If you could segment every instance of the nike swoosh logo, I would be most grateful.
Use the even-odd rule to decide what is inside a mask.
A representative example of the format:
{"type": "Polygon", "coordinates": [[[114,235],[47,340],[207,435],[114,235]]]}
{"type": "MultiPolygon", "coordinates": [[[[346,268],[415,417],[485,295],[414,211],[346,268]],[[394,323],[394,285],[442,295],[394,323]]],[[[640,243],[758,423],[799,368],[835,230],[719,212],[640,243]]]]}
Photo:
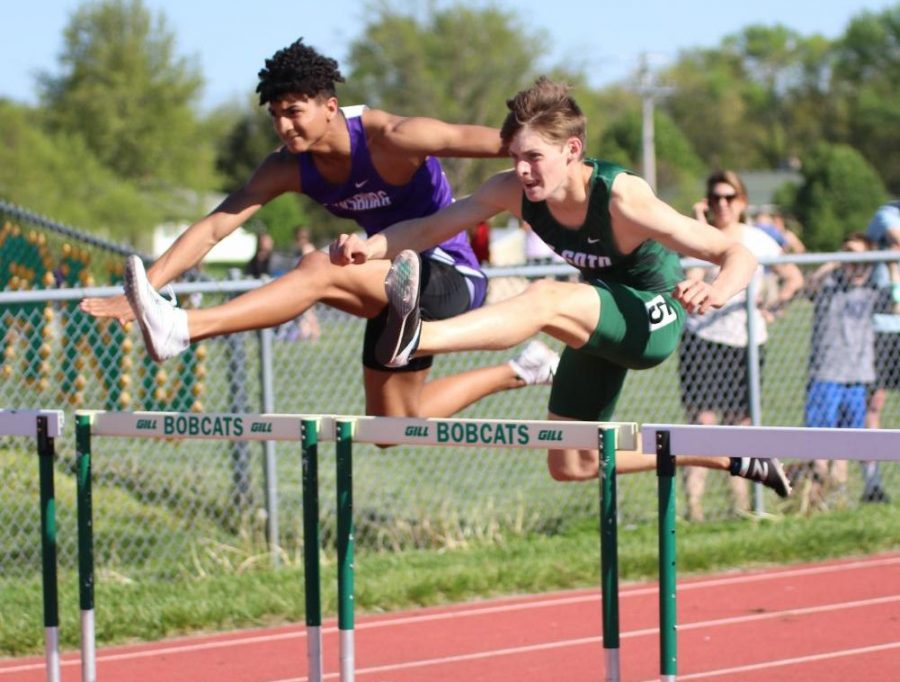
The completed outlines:
{"type": "Polygon", "coordinates": [[[356,182],[354,184],[357,189],[358,189],[362,187],[366,184],[367,184],[368,180],[362,180],[364,181],[356,182]]]}
{"type": "Polygon", "coordinates": [[[602,240],[599,238],[592,238],[588,237],[586,241],[590,244],[594,244],[599,242],[602,240]]]}

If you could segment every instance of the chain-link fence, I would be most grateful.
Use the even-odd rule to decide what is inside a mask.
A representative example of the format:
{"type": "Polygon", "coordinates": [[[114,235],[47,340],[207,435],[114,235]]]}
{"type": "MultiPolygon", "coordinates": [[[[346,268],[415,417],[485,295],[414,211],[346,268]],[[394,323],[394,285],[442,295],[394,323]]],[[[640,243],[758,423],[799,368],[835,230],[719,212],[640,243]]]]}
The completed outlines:
{"type": "MultiPolygon", "coordinates": [[[[38,218],[6,209],[0,240],[0,340],[2,347],[0,403],[6,407],[66,409],[70,425],[74,409],[363,414],[364,406],[360,357],[363,321],[321,305],[310,318],[281,328],[207,340],[160,366],[148,360],[138,331],[86,316],[76,306],[88,284],[115,284],[121,276],[122,249],[98,242],[86,243],[38,218]]],[[[300,451],[291,445],[105,438],[94,444],[95,550],[99,567],[113,575],[204,573],[242,569],[258,563],[299,563],[302,530],[300,451]]],[[[475,539],[496,540],[508,533],[553,532],[574,518],[597,513],[597,483],[562,484],[551,481],[541,451],[496,449],[396,447],[384,450],[360,444],[353,454],[357,545],[375,550],[459,546],[475,539]]],[[[817,335],[814,301],[800,295],[769,324],[761,374],[749,373],[750,420],[763,425],[804,425],[809,357],[817,335]]],[[[0,464],[7,477],[0,496],[0,574],[8,577],[34,575],[40,570],[38,468],[33,452],[14,439],[0,439],[0,464]]],[[[653,370],[630,373],[619,405],[618,420],[686,423],[699,415],[686,396],[704,394],[696,385],[688,393],[677,355],[653,370]]],[[[57,484],[60,564],[65,568],[75,564],[74,436],[58,440],[57,484]]],[[[490,396],[461,412],[460,417],[545,418],[549,387],[515,389],[490,396]]],[[[620,478],[620,513],[624,524],[655,519],[655,476],[648,474],[620,478]]],[[[182,305],[211,305],[260,284],[252,280],[187,283],[176,287],[182,305]]],[[[736,512],[727,474],[710,474],[700,503],[707,518],[723,518],[736,512]]],[[[492,272],[491,297],[495,301],[522,289],[530,278],[567,270],[551,268],[508,268],[492,272]]],[[[335,520],[335,484],[329,449],[324,446],[319,478],[324,542],[331,544],[335,520]]],[[[438,357],[432,373],[435,378],[507,360],[511,353],[466,353],[438,357]]],[[[823,499],[840,495],[845,504],[857,505],[866,491],[864,474],[854,469],[833,485],[823,473],[823,499]]],[[[889,389],[881,417],[881,427],[896,427],[900,421],[896,392],[889,389]]],[[[703,357],[695,347],[682,354],[682,364],[727,368],[727,359],[703,357]]],[[[882,488],[889,490],[897,483],[896,470],[880,471],[882,488]]],[[[733,381],[712,375],[696,379],[723,388],[733,381]]],[[[800,258],[807,273],[819,266],[821,255],[800,258]]],[[[765,509],[791,511],[766,493],[765,509]]],[[[718,412],[729,411],[719,395],[718,412]]]]}

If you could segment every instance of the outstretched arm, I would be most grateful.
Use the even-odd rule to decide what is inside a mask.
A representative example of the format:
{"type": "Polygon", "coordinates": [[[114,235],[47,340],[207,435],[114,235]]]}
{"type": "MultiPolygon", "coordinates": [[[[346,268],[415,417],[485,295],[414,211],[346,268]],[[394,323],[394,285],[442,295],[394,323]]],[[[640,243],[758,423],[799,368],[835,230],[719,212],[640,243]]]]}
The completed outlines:
{"type": "Polygon", "coordinates": [[[495,175],[488,180],[473,194],[457,201],[429,216],[400,222],[366,239],[354,235],[342,234],[329,246],[332,263],[339,265],[365,262],[370,259],[391,259],[404,249],[410,249],[420,252],[445,240],[470,226],[490,218],[504,210],[511,211],[515,216],[520,214],[518,202],[521,198],[521,187],[513,172],[509,171],[495,175]]]}
{"type": "Polygon", "coordinates": [[[505,152],[498,129],[485,126],[475,125],[452,124],[428,117],[402,117],[379,110],[368,110],[365,115],[368,131],[378,130],[378,134],[371,142],[380,143],[401,152],[417,155],[431,155],[441,157],[475,157],[484,158],[505,156],[505,152]]]}
{"type": "Polygon", "coordinates": [[[613,186],[610,210],[613,221],[613,229],[620,247],[625,253],[629,253],[647,239],[654,239],[676,252],[713,263],[721,267],[712,283],[694,279],[687,279],[677,285],[673,294],[689,313],[704,313],[711,308],[719,308],[748,284],[757,266],[756,258],[743,245],[725,236],[720,230],[679,213],[655,196],[647,183],[640,178],[623,174],[617,177],[613,186]]]}
{"type": "MultiPolygon", "coordinates": [[[[148,277],[152,285],[157,289],[174,280],[201,261],[213,246],[230,234],[253,215],[263,204],[285,191],[298,189],[297,179],[290,185],[291,174],[286,163],[290,160],[277,151],[268,157],[245,185],[230,195],[208,215],[191,225],[160,257],[148,270],[148,277]]],[[[115,318],[124,323],[134,318],[125,296],[116,296],[109,298],[87,298],[80,302],[80,309],[96,317],[115,318]]]]}

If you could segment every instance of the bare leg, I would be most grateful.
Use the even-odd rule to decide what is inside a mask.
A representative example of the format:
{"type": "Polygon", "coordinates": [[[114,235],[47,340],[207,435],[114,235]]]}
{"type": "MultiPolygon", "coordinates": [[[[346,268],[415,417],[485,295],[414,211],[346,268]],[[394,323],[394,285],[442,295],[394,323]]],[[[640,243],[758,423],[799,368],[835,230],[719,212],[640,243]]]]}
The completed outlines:
{"type": "Polygon", "coordinates": [[[365,368],[364,377],[366,392],[366,410],[369,415],[424,417],[448,417],[486,396],[501,391],[525,386],[525,382],[518,378],[508,362],[497,365],[473,370],[427,382],[428,369],[415,372],[388,372],[365,368]]]}
{"type": "Polygon", "coordinates": [[[332,265],[327,254],[316,252],[305,256],[295,269],[263,286],[216,306],[187,311],[191,342],[212,336],[276,326],[295,318],[319,301],[360,317],[370,317],[382,309],[387,302],[383,282],[390,263],[383,260],[374,260],[363,264],[344,267],[332,265]]]}
{"type": "Polygon", "coordinates": [[[523,293],[501,302],[481,308],[447,320],[423,323],[417,354],[426,355],[471,350],[498,350],[510,348],[542,331],[575,348],[585,344],[595,329],[600,315],[600,301],[594,288],[586,284],[540,280],[531,284],[523,293]]]}

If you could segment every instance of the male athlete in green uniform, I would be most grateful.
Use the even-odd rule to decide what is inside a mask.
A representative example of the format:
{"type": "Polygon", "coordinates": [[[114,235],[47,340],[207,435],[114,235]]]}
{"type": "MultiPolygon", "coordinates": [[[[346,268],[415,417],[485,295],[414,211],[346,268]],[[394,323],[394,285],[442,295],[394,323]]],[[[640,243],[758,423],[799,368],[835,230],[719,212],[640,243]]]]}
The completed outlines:
{"type": "MultiPolygon", "coordinates": [[[[512,157],[515,169],[494,175],[472,194],[428,217],[401,222],[365,240],[352,235],[341,235],[331,247],[332,263],[344,265],[397,256],[386,280],[391,319],[375,350],[386,365],[401,366],[417,355],[481,349],[506,349],[542,331],[566,343],[553,384],[550,401],[550,420],[610,420],[628,369],[645,369],[663,362],[677,347],[686,311],[701,314],[724,303],[748,284],[757,260],[741,244],[724,236],[719,230],[682,215],[657,198],[645,181],[616,165],[584,158],[585,118],[566,87],[543,78],[511,100],[501,136],[512,157]],[[583,273],[584,282],[538,281],[517,297],[442,321],[422,322],[419,313],[419,257],[414,253],[469,225],[485,220],[505,210],[525,221],[557,253],[583,273]],[[713,282],[685,280],[675,252],[715,263],[721,268],[713,282]]],[[[721,469],[763,483],[783,497],[791,492],[780,463],[775,459],[679,457],[676,464],[721,469]]],[[[599,457],[596,450],[555,449],[548,452],[550,474],[557,480],[582,480],[598,476],[599,457]]],[[[651,470],[656,461],[635,452],[616,455],[619,472],[651,470]]]]}

